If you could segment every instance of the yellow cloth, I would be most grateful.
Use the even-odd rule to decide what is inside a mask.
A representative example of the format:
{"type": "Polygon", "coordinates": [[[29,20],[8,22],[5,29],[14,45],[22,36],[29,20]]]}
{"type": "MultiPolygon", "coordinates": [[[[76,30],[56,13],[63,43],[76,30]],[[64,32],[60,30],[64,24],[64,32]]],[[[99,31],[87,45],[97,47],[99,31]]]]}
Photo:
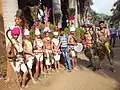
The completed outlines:
{"type": "Polygon", "coordinates": [[[28,50],[32,50],[32,43],[28,40],[26,40],[24,41],[25,45],[25,49],[28,50]]]}
{"type": "Polygon", "coordinates": [[[109,54],[110,52],[110,46],[109,42],[106,42],[105,45],[105,47],[108,52],[109,54]]]}

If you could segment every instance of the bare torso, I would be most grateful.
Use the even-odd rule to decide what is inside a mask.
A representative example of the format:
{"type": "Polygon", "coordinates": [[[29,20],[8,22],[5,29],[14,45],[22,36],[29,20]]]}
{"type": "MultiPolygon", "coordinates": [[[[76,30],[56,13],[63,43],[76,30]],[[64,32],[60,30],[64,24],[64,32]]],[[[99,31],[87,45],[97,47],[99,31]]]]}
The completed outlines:
{"type": "Polygon", "coordinates": [[[107,29],[104,29],[100,30],[97,32],[98,40],[102,42],[103,42],[107,41],[109,37],[109,33],[107,29]]]}
{"type": "Polygon", "coordinates": [[[88,47],[92,47],[92,38],[93,32],[87,31],[85,35],[85,40],[87,44],[86,46],[88,47]]]}
{"type": "Polygon", "coordinates": [[[44,45],[44,49],[51,50],[52,49],[51,46],[51,38],[47,37],[46,36],[43,40],[44,45]]]}
{"type": "Polygon", "coordinates": [[[68,38],[68,43],[73,44],[75,43],[75,41],[73,37],[73,35],[69,35],[68,38]]]}
{"type": "Polygon", "coordinates": [[[32,44],[29,40],[25,39],[24,42],[24,46],[23,46],[25,51],[29,53],[30,52],[31,54],[33,49],[32,44]]]}

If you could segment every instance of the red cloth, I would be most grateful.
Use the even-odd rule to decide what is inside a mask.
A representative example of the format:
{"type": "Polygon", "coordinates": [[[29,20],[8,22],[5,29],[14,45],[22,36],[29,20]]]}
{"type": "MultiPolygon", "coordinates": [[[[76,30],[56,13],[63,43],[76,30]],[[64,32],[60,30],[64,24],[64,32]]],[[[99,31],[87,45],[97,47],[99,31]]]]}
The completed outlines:
{"type": "Polygon", "coordinates": [[[69,20],[74,20],[76,18],[73,16],[69,16],[69,20]]]}

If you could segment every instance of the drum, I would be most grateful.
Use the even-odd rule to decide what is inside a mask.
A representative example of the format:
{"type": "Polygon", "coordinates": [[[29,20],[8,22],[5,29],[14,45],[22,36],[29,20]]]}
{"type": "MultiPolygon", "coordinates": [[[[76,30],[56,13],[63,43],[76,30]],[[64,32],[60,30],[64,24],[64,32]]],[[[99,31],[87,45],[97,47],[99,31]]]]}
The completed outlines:
{"type": "Polygon", "coordinates": [[[74,46],[74,50],[77,52],[81,52],[83,50],[83,46],[82,43],[78,43],[76,44],[78,45],[74,46]]]}

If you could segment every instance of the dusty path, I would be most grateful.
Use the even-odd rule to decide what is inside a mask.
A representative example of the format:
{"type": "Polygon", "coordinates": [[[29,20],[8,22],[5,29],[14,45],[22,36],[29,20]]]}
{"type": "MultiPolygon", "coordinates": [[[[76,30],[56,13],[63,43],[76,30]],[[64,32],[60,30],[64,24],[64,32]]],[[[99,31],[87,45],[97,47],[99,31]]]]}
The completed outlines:
{"type": "MultiPolygon", "coordinates": [[[[78,69],[77,71],[73,71],[70,73],[66,72],[65,70],[61,70],[61,71],[56,73],[54,72],[50,75],[47,76],[47,78],[44,78],[36,84],[32,84],[31,80],[28,85],[30,87],[24,90],[120,90],[120,59],[119,61],[120,55],[120,41],[118,41],[117,44],[116,48],[114,48],[116,57],[115,60],[115,66],[116,72],[112,73],[109,69],[109,64],[106,64],[109,62],[105,61],[103,63],[103,69],[100,70],[96,72],[93,72],[92,70],[85,67],[86,66],[88,62],[86,57],[85,57],[83,53],[79,54],[79,57],[82,58],[78,60],[78,65],[79,63],[78,69]]],[[[6,87],[8,88],[1,89],[2,85],[1,87],[0,85],[0,90],[18,90],[15,84],[11,84],[13,85],[6,87]]]]}
{"type": "Polygon", "coordinates": [[[55,73],[49,77],[49,80],[45,80],[45,81],[43,80],[39,83],[36,85],[34,85],[27,89],[28,90],[120,90],[120,86],[119,88],[120,82],[120,59],[119,61],[120,55],[119,56],[120,51],[120,47],[117,46],[120,46],[120,43],[119,40],[115,49],[114,48],[116,57],[115,60],[115,66],[116,72],[114,73],[111,72],[108,67],[109,67],[109,64],[105,64],[108,62],[106,61],[104,61],[103,64],[103,69],[100,70],[96,72],[94,72],[91,70],[85,67],[86,64],[87,66],[87,59],[84,55],[83,53],[79,54],[80,59],[78,61],[80,68],[79,66],[79,70],[75,71],[70,72],[72,73],[65,72],[67,71],[62,71],[58,73],[55,73]]]}
{"type": "Polygon", "coordinates": [[[118,90],[115,88],[119,87],[117,85],[117,81],[116,81],[108,76],[106,75],[102,76],[98,74],[94,73],[91,71],[83,67],[83,68],[77,71],[74,71],[70,73],[64,72],[60,74],[53,75],[54,77],[47,81],[43,83],[42,82],[40,87],[40,84],[39,84],[32,86],[28,89],[26,90],[118,90]]]}

